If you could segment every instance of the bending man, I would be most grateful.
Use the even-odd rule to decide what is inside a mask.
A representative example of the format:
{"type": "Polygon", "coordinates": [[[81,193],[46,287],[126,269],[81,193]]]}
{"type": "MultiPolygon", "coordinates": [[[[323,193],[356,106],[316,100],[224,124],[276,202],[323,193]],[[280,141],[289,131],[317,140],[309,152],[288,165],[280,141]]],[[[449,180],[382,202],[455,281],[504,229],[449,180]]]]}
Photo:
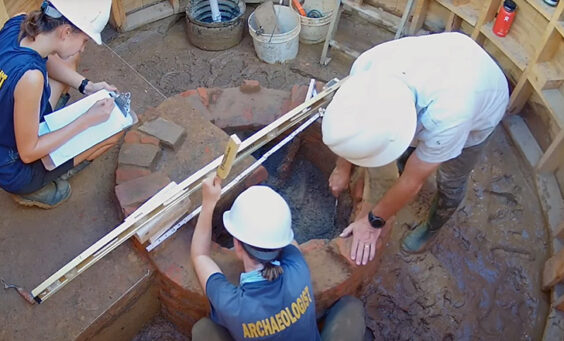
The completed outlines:
{"type": "Polygon", "coordinates": [[[443,33],[426,36],[406,38],[381,44],[362,54],[353,64],[350,77],[338,91],[327,109],[322,126],[324,143],[340,157],[330,179],[332,194],[337,195],[348,186],[352,164],[368,168],[382,166],[397,160],[400,177],[374,206],[344,230],[342,236],[353,234],[351,257],[358,264],[365,264],[375,256],[375,247],[382,225],[415,197],[428,177],[436,171],[437,191],[427,218],[402,239],[401,248],[408,253],[422,252],[439,230],[453,214],[463,199],[469,174],[479,159],[488,138],[505,113],[508,102],[508,88],[505,76],[493,59],[473,40],[461,33],[443,33]]]}

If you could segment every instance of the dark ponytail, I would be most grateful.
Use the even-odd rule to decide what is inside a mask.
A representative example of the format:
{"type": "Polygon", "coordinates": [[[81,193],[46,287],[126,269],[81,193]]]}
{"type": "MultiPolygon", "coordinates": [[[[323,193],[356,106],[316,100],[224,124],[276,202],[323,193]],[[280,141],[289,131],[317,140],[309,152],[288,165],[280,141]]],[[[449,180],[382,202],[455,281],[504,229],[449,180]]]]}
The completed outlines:
{"type": "Polygon", "coordinates": [[[262,264],[264,268],[260,272],[263,278],[269,281],[275,280],[283,273],[283,269],[278,261],[280,255],[281,249],[266,249],[253,246],[247,244],[241,241],[243,248],[249,256],[253,260],[262,264]]]}
{"type": "Polygon", "coordinates": [[[280,265],[276,265],[271,262],[266,262],[260,261],[264,266],[265,267],[261,270],[261,274],[267,281],[272,281],[278,278],[283,273],[283,269],[280,265]]]}
{"type": "Polygon", "coordinates": [[[74,31],[80,31],[76,26],[63,16],[59,18],[54,18],[46,14],[43,9],[29,13],[21,24],[20,31],[19,39],[20,41],[28,36],[33,41],[39,34],[51,32],[61,25],[67,24],[71,26],[74,31]]]}

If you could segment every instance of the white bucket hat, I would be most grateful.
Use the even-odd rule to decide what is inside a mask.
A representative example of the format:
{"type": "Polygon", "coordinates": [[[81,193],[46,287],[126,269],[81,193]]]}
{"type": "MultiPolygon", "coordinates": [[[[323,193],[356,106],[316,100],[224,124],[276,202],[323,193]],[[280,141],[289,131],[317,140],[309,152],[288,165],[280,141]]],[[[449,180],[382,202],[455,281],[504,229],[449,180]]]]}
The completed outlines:
{"type": "Polygon", "coordinates": [[[101,33],[109,20],[111,8],[112,0],[50,0],[51,5],[73,24],[83,32],[92,38],[98,45],[102,45],[101,33]]]}
{"type": "Polygon", "coordinates": [[[323,141],[334,153],[354,164],[365,167],[377,167],[385,165],[397,159],[409,146],[415,134],[417,119],[413,93],[405,83],[397,77],[389,76],[381,76],[368,72],[364,72],[352,76],[342,85],[327,108],[322,123],[323,141]]]}
{"type": "MultiPolygon", "coordinates": [[[[226,230],[234,237],[240,241],[250,246],[266,250],[260,250],[256,253],[251,249],[251,253],[260,259],[267,260],[275,257],[278,253],[278,249],[282,248],[288,245],[293,241],[294,235],[291,225],[292,218],[289,206],[283,198],[271,188],[266,186],[251,186],[240,194],[235,200],[230,210],[226,211],[223,215],[223,220],[226,230]]],[[[249,248],[244,248],[249,252],[249,248]]]]}

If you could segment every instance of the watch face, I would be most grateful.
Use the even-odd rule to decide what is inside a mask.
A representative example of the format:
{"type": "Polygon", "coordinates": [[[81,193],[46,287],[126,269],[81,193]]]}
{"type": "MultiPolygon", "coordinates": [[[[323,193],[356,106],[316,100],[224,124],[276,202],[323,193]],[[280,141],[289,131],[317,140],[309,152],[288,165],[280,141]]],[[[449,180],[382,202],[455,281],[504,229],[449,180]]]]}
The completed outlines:
{"type": "Polygon", "coordinates": [[[385,221],[383,218],[376,216],[371,212],[370,212],[368,216],[369,223],[370,223],[372,227],[377,228],[381,228],[385,225],[385,221]]]}

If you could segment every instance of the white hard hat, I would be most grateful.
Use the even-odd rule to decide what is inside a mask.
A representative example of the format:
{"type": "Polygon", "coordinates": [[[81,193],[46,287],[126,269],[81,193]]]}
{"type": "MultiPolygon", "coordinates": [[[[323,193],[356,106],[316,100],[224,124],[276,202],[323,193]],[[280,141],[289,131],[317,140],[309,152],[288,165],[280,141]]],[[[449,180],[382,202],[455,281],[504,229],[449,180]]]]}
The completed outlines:
{"type": "Polygon", "coordinates": [[[73,24],[83,32],[92,38],[98,45],[102,45],[101,33],[109,20],[112,0],[83,0],[79,1],[75,0],[50,0],[49,2],[66,18],[73,24]]]}
{"type": "Polygon", "coordinates": [[[278,249],[287,246],[292,242],[294,235],[291,225],[291,214],[289,206],[283,198],[271,188],[266,186],[251,186],[240,194],[235,200],[230,210],[226,211],[223,215],[223,220],[226,230],[235,238],[248,245],[264,249],[278,249]]]}
{"type": "Polygon", "coordinates": [[[354,164],[365,167],[377,167],[385,165],[397,159],[409,146],[415,134],[417,119],[414,100],[414,95],[407,85],[398,77],[379,75],[368,72],[364,72],[349,77],[336,93],[332,101],[327,108],[322,123],[323,142],[336,154],[354,164]]]}

